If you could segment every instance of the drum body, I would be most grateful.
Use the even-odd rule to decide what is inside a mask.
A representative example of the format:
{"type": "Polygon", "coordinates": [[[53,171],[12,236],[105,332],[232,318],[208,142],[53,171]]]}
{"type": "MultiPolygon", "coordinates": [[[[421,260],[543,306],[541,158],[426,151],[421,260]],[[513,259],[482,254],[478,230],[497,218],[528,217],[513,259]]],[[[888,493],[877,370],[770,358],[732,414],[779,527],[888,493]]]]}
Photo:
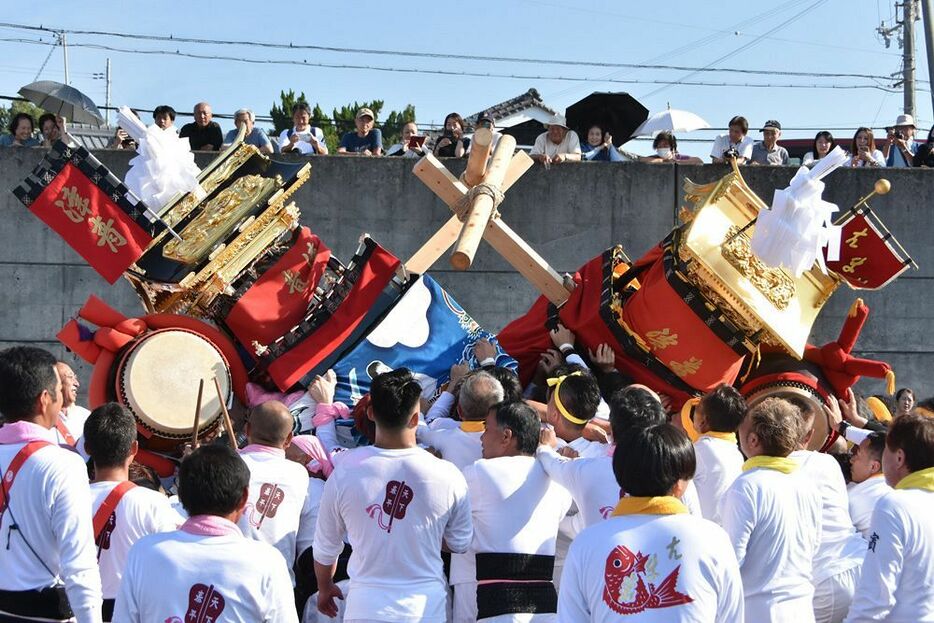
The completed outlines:
{"type": "Polygon", "coordinates": [[[194,417],[200,380],[204,381],[198,434],[200,438],[214,431],[220,422],[222,410],[214,385],[214,378],[218,380],[225,403],[229,402],[232,392],[232,382],[228,362],[219,348],[199,333],[185,329],[169,328],[146,333],[123,349],[116,359],[113,371],[114,397],[132,412],[137,422],[141,446],[150,450],[172,454],[179,453],[183,444],[191,440],[194,426],[194,417]]]}
{"type": "Polygon", "coordinates": [[[797,360],[787,355],[774,353],[765,356],[757,367],[744,382],[740,389],[750,408],[769,397],[793,394],[810,401],[816,415],[814,419],[813,433],[808,444],[809,450],[826,450],[835,441],[836,437],[823,407],[831,400],[835,400],[832,390],[818,366],[805,360],[797,360]]]}

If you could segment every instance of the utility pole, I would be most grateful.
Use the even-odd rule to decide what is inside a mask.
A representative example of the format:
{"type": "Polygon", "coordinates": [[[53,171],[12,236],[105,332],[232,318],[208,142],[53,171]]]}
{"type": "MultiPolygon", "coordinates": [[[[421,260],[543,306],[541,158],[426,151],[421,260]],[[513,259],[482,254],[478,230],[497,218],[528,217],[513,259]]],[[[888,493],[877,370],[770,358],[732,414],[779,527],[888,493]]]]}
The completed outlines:
{"type": "MultiPolygon", "coordinates": [[[[934,2],[931,0],[922,0],[923,8],[922,14],[927,55],[929,76],[929,81],[934,91],[934,2]]],[[[932,108],[934,108],[934,92],[932,92],[932,108]]]]}
{"type": "MultiPolygon", "coordinates": [[[[886,49],[890,47],[893,36],[898,35],[898,42],[903,52],[903,64],[901,74],[901,80],[896,82],[893,86],[903,88],[904,102],[904,113],[914,116],[915,112],[915,68],[914,23],[917,19],[916,0],[906,0],[895,4],[896,10],[902,8],[902,17],[900,21],[896,18],[895,24],[887,27],[885,21],[875,30],[883,38],[886,49]]],[[[930,0],[925,0],[926,8],[931,4],[930,0]]],[[[927,9],[924,17],[927,21],[927,9]]]]}
{"type": "Polygon", "coordinates": [[[915,0],[906,0],[903,4],[903,76],[904,114],[915,117],[915,59],[914,24],[916,17],[915,0]]]}
{"type": "Polygon", "coordinates": [[[107,58],[105,72],[96,72],[92,74],[92,79],[102,80],[106,80],[105,111],[105,125],[109,127],[109,118],[111,106],[111,63],[109,58],[107,58]]]}
{"type": "Polygon", "coordinates": [[[63,50],[64,65],[65,83],[66,85],[70,85],[69,72],[68,53],[67,48],[66,33],[62,31],[59,35],[63,50]]]}
{"type": "Polygon", "coordinates": [[[106,86],[105,109],[105,125],[109,126],[109,118],[111,106],[111,63],[109,57],[106,60],[106,86]]]}

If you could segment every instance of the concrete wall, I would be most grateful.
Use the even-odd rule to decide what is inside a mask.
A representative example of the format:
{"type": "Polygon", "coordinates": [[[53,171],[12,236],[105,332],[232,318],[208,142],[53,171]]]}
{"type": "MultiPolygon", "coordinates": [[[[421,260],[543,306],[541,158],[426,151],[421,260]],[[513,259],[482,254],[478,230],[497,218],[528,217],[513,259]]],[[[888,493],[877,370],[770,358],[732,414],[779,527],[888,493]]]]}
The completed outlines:
{"type": "MultiPolygon", "coordinates": [[[[560,272],[570,272],[614,243],[622,243],[631,257],[637,258],[664,237],[676,221],[684,177],[700,183],[715,180],[727,173],[725,166],[670,166],[604,163],[573,163],[545,170],[537,166],[524,175],[509,192],[500,209],[506,222],[560,272]]],[[[53,336],[93,292],[128,314],[138,314],[142,308],[129,286],[122,281],[110,287],[69,247],[8,193],[42,158],[40,150],[0,149],[0,346],[29,342],[62,352],[53,336]]],[[[930,219],[924,202],[934,189],[934,172],[920,170],[842,170],[828,178],[825,198],[847,208],[871,189],[874,181],[884,174],[892,183],[892,193],[872,200],[873,207],[922,268],[907,273],[883,291],[862,294],[873,311],[858,346],[862,355],[886,359],[895,367],[900,385],[911,385],[922,395],[934,394],[927,366],[934,366],[934,340],[930,332],[932,315],[926,288],[934,277],[934,247],[927,243],[930,219]]],[[[295,196],[304,220],[345,261],[353,254],[359,235],[365,231],[404,260],[450,217],[449,209],[411,173],[411,159],[313,158],[311,179],[295,196]]],[[[485,327],[496,331],[528,308],[538,293],[487,245],[481,245],[473,268],[465,274],[451,270],[446,257],[438,262],[431,274],[485,327]]],[[[844,287],[827,304],[812,337],[818,344],[835,337],[855,294],[844,287]]],[[[744,178],[769,203],[774,188],[786,187],[794,168],[744,168],[744,178]]],[[[125,175],[130,154],[106,150],[96,155],[119,177],[125,175]]],[[[869,380],[862,385],[868,391],[881,391],[882,383],[869,380]]],[[[449,161],[448,166],[459,175],[463,162],[449,161]]],[[[211,156],[198,155],[202,167],[211,156]]]]}

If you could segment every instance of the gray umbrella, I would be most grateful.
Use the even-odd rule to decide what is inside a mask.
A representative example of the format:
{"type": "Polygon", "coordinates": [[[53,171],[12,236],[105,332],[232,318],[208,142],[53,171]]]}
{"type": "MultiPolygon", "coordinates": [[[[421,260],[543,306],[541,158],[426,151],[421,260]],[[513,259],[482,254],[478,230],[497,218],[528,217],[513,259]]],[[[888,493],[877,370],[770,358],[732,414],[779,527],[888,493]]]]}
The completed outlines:
{"type": "Polygon", "coordinates": [[[88,124],[99,126],[103,123],[104,119],[97,107],[91,99],[75,88],[58,82],[45,80],[35,82],[19,89],[19,94],[46,111],[63,117],[71,122],[88,124]]]}

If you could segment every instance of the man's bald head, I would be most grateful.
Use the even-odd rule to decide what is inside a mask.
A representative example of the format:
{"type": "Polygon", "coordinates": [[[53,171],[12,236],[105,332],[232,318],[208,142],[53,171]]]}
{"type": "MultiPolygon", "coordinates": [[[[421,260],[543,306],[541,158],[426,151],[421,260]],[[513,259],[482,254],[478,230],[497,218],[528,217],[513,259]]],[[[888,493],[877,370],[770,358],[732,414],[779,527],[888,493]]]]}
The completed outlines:
{"type": "Polygon", "coordinates": [[[271,400],[254,407],[251,412],[247,426],[247,432],[250,443],[264,445],[283,449],[289,445],[292,437],[293,423],[293,418],[287,407],[279,401],[271,400]]]}

